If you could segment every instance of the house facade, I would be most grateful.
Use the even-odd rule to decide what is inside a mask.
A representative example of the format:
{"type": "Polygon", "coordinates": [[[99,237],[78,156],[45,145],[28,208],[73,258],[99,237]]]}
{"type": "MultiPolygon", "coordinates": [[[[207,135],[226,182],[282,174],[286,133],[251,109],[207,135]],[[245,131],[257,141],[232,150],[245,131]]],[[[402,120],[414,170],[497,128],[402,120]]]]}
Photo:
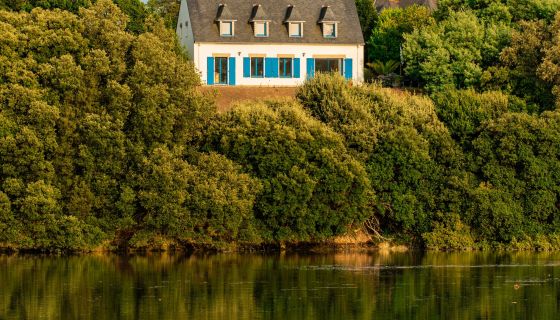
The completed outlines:
{"type": "Polygon", "coordinates": [[[354,0],[182,0],[176,32],[181,43],[187,50],[201,76],[202,81],[208,85],[290,86],[298,85],[318,72],[336,72],[355,82],[363,82],[364,42],[354,0]]]}

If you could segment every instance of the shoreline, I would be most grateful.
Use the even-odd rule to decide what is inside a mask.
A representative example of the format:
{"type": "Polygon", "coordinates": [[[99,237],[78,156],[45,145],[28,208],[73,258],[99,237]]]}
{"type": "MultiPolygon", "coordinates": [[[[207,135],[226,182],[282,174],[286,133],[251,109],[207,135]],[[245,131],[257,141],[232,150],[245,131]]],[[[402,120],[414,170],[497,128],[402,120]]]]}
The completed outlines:
{"type": "Polygon", "coordinates": [[[476,252],[559,252],[560,248],[549,243],[545,246],[534,243],[530,245],[526,242],[521,245],[517,242],[506,244],[494,244],[482,243],[474,248],[462,248],[450,250],[441,250],[423,247],[417,244],[404,244],[395,242],[339,243],[332,241],[322,242],[273,243],[261,244],[231,244],[227,247],[220,247],[213,244],[192,243],[182,244],[175,243],[164,246],[148,246],[134,248],[130,247],[120,248],[102,246],[90,249],[61,249],[57,248],[49,249],[20,248],[0,245],[0,255],[32,255],[36,256],[75,255],[113,254],[120,255],[153,254],[163,253],[172,254],[221,254],[266,253],[289,253],[322,254],[346,252],[351,253],[381,253],[388,254],[392,253],[423,252],[459,253],[476,252]]]}

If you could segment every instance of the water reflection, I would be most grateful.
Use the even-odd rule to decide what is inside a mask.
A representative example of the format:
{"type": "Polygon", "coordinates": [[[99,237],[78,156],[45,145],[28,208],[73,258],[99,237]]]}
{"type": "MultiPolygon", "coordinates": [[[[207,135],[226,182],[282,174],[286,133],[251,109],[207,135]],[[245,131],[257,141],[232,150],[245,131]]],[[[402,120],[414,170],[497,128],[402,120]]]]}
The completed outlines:
{"type": "Polygon", "coordinates": [[[121,256],[111,255],[64,257],[18,256],[0,256],[0,319],[284,319],[555,319],[560,313],[560,253],[518,253],[496,254],[472,253],[406,253],[390,254],[338,253],[325,255],[288,254],[268,255],[241,255],[230,254],[183,256],[175,255],[121,256]]]}

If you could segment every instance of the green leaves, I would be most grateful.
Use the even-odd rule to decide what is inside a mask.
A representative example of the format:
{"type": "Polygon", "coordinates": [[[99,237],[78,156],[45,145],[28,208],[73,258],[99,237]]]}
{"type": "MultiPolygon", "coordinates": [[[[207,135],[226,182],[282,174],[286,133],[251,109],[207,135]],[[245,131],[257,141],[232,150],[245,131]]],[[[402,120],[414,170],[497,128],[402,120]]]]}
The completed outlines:
{"type": "Polygon", "coordinates": [[[359,224],[368,216],[371,209],[368,205],[371,192],[364,168],[360,163],[349,156],[341,137],[322,123],[314,119],[294,103],[275,102],[240,106],[229,112],[219,116],[209,132],[208,147],[221,153],[240,164],[247,173],[257,178],[262,182],[263,188],[257,199],[255,212],[265,239],[281,241],[316,241],[340,234],[353,225],[359,224]]]}
{"type": "MultiPolygon", "coordinates": [[[[197,233],[189,216],[194,216],[200,206],[187,206],[188,185],[207,173],[186,162],[187,152],[165,154],[164,150],[184,150],[185,143],[194,142],[214,109],[213,103],[194,90],[199,81],[192,64],[180,54],[173,32],[162,27],[162,22],[150,20],[146,26],[151,31],[137,36],[126,31],[129,17],[109,0],[98,0],[95,5],[80,10],[78,15],[65,11],[50,11],[36,8],[29,13],[14,13],[0,11],[0,30],[3,50],[0,56],[0,69],[7,71],[0,76],[0,154],[1,160],[0,183],[6,206],[0,219],[14,227],[11,237],[0,241],[21,248],[78,250],[92,248],[102,241],[126,234],[125,243],[136,232],[167,237],[186,238],[188,232],[197,233]],[[150,189],[143,183],[147,178],[151,184],[150,189]],[[168,159],[173,171],[166,167],[168,159]]],[[[238,195],[246,209],[239,209],[241,205],[223,204],[245,213],[252,203],[254,189],[238,195]]],[[[228,179],[250,183],[232,173],[235,177],[215,176],[216,180],[228,179]]],[[[215,197],[211,194],[198,196],[206,201],[215,197]]],[[[231,163],[223,162],[224,168],[231,168],[231,163]]],[[[225,237],[226,232],[221,232],[215,238],[225,237]]]]}
{"type": "Polygon", "coordinates": [[[371,30],[367,29],[363,29],[367,43],[366,49],[368,53],[368,57],[370,61],[379,60],[385,62],[392,60],[395,61],[401,61],[401,56],[400,52],[404,34],[412,32],[417,29],[433,25],[435,21],[431,16],[430,10],[427,7],[415,5],[404,8],[385,9],[380,13],[376,23],[371,26],[371,30]]]}

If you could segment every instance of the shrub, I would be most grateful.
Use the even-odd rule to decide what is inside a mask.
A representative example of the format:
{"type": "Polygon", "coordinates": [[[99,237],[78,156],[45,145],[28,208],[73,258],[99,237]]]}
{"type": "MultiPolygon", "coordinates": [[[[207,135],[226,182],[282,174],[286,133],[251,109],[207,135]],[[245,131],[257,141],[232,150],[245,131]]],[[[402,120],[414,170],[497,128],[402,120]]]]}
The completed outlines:
{"type": "Polygon", "coordinates": [[[460,216],[457,214],[449,214],[451,215],[441,216],[442,222],[434,222],[432,231],[424,233],[422,237],[425,242],[426,248],[433,250],[441,250],[445,251],[450,250],[471,250],[475,248],[475,241],[469,226],[462,222],[460,216]]]}
{"type": "Polygon", "coordinates": [[[261,224],[261,231],[267,240],[291,241],[319,240],[343,233],[350,226],[361,223],[365,218],[371,215],[370,210],[371,191],[365,170],[360,163],[348,155],[341,136],[310,116],[298,105],[294,103],[269,102],[243,105],[217,117],[209,131],[207,148],[215,150],[242,165],[245,171],[261,181],[263,189],[257,199],[255,215],[261,224]]]}
{"type": "Polygon", "coordinates": [[[475,164],[478,169],[478,175],[483,182],[487,182],[491,189],[484,188],[475,194],[484,197],[484,210],[499,214],[501,222],[492,220],[485,224],[494,225],[496,230],[487,232],[488,236],[494,232],[502,233],[502,240],[509,240],[516,231],[533,235],[537,233],[557,232],[560,225],[560,131],[560,114],[556,112],[546,112],[539,116],[517,113],[507,113],[488,124],[473,143],[475,155],[475,164]],[[504,223],[512,228],[508,231],[508,227],[500,225],[504,223]]]}
{"type": "Polygon", "coordinates": [[[433,99],[439,119],[444,123],[451,133],[452,137],[465,149],[470,149],[470,143],[475,137],[481,129],[486,121],[494,119],[509,111],[523,111],[524,107],[519,105],[506,95],[500,92],[491,92],[477,93],[473,90],[446,90],[432,95],[433,99]]]}

